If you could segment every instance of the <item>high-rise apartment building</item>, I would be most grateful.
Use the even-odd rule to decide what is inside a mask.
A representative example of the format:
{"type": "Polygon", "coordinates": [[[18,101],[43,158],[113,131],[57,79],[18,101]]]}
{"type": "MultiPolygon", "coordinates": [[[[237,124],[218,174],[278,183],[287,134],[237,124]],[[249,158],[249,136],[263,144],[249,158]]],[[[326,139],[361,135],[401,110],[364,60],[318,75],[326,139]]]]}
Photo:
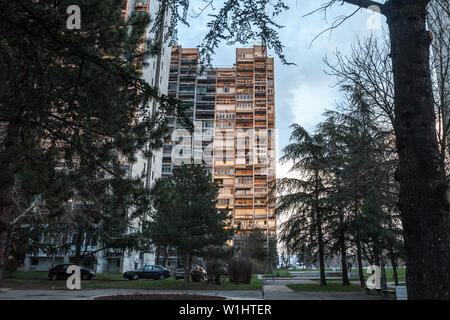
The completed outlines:
{"type": "Polygon", "coordinates": [[[257,46],[236,49],[236,59],[233,67],[225,68],[202,69],[199,63],[199,49],[185,48],[173,46],[171,55],[169,81],[169,95],[181,100],[183,104],[189,107],[189,114],[194,123],[194,134],[192,135],[171,120],[172,136],[166,142],[163,149],[162,175],[169,175],[175,166],[193,161],[204,164],[220,187],[219,197],[217,204],[218,208],[229,210],[233,217],[233,224],[237,231],[236,242],[242,234],[258,227],[270,236],[275,236],[276,220],[274,214],[274,207],[268,200],[269,182],[276,178],[274,80],[274,59],[267,56],[266,46],[257,46]]]}
{"type": "Polygon", "coordinates": [[[216,71],[212,69],[208,69],[199,74],[200,68],[198,61],[198,49],[184,49],[177,46],[172,48],[170,64],[169,85],[169,96],[174,97],[182,101],[182,104],[188,108],[188,115],[194,124],[194,133],[192,134],[176,123],[172,116],[170,124],[172,131],[171,137],[166,140],[163,149],[162,174],[164,176],[170,175],[174,166],[178,166],[184,163],[190,163],[192,158],[198,163],[204,163],[209,174],[212,173],[212,148],[214,128],[215,101],[216,83],[216,71]]]}
{"type": "MultiPolygon", "coordinates": [[[[168,41],[162,43],[161,51],[156,55],[148,58],[146,67],[141,67],[143,79],[152,86],[158,89],[159,94],[168,94],[168,81],[170,62],[171,48],[168,41]]],[[[121,272],[135,269],[144,265],[155,263],[155,252],[154,248],[149,248],[148,252],[140,252],[132,250],[128,250],[123,253],[118,255],[118,260],[115,250],[111,250],[104,252],[105,259],[100,261],[106,262],[103,269],[100,262],[99,272],[103,271],[110,272],[115,261],[121,272]],[[116,256],[116,260],[112,261],[116,256]]],[[[129,163],[129,174],[135,177],[141,177],[144,172],[145,176],[145,185],[149,190],[156,180],[161,177],[162,150],[152,150],[152,156],[149,158],[142,154],[136,155],[137,161],[133,163],[129,163]]],[[[137,14],[148,14],[151,21],[155,21],[157,15],[160,9],[161,0],[124,0],[124,5],[123,10],[124,18],[128,18],[134,11],[137,14]]],[[[152,31],[152,25],[150,24],[145,32],[145,39],[156,39],[161,36],[165,38],[166,27],[162,30],[156,30],[157,34],[152,31]]],[[[149,101],[147,107],[151,114],[157,112],[158,106],[155,101],[149,101]]],[[[136,220],[130,227],[129,232],[134,232],[141,228],[140,220],[136,220]]],[[[169,19],[170,12],[165,12],[165,27],[169,19]]],[[[133,211],[133,208],[128,209],[133,211]]]]}

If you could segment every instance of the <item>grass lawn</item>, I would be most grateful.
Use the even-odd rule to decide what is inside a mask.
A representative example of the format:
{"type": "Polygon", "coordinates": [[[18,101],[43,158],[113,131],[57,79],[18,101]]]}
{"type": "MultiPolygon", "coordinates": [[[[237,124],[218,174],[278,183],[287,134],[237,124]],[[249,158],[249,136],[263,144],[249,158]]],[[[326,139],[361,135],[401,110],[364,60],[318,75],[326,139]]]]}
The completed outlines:
{"type": "Polygon", "coordinates": [[[121,273],[97,273],[95,279],[100,280],[124,280],[123,274],[121,273]]]}
{"type": "Polygon", "coordinates": [[[298,291],[330,291],[337,292],[335,291],[348,292],[364,292],[366,288],[362,288],[358,285],[342,286],[342,284],[338,282],[327,282],[327,286],[322,286],[319,284],[287,284],[287,287],[297,292],[298,291]]]}
{"type": "MultiPolygon", "coordinates": [[[[398,278],[399,282],[405,282],[405,270],[407,269],[402,268],[398,268],[397,270],[398,278]]],[[[386,274],[387,282],[394,282],[394,279],[393,272],[392,268],[386,268],[386,274]]],[[[366,273],[366,271],[364,268],[364,278],[367,280],[370,275],[371,274],[366,273]]],[[[354,270],[351,271],[358,272],[358,270],[354,271],[354,270]]]]}
{"type": "MultiPolygon", "coordinates": [[[[399,282],[405,282],[405,268],[397,268],[397,271],[399,282]]],[[[387,281],[390,282],[394,282],[393,272],[393,268],[386,268],[386,273],[387,281]]],[[[303,269],[292,270],[294,271],[314,271],[319,272],[319,270],[303,269]]],[[[364,267],[363,271],[364,273],[364,277],[367,281],[367,278],[371,275],[367,273],[366,274],[366,270],[364,267]]],[[[358,269],[354,267],[353,269],[352,267],[352,273],[358,273],[358,269]]],[[[330,269],[326,269],[326,271],[333,271],[330,269]]],[[[339,271],[341,270],[337,270],[335,271],[339,271]]]]}
{"type": "MultiPolygon", "coordinates": [[[[397,268],[397,272],[399,281],[404,282],[405,282],[405,270],[407,269],[401,268],[397,268]]],[[[394,271],[390,268],[387,268],[386,271],[386,275],[387,281],[392,282],[394,281],[393,272],[394,271]]]]}
{"type": "MultiPolygon", "coordinates": [[[[148,279],[130,280],[124,279],[121,273],[104,273],[96,275],[93,280],[81,281],[82,289],[116,288],[143,289],[184,289],[184,279],[176,280],[170,278],[163,280],[152,280],[148,279]]],[[[66,280],[52,281],[48,279],[47,272],[38,272],[36,271],[28,272],[17,271],[8,275],[5,283],[5,287],[19,289],[66,289],[66,280]]],[[[205,281],[198,283],[190,282],[189,289],[196,290],[261,290],[262,286],[262,280],[257,279],[257,275],[253,275],[250,284],[238,284],[230,283],[228,278],[223,278],[221,285],[209,284],[205,281]]]]}
{"type": "MultiPolygon", "coordinates": [[[[273,276],[276,277],[290,277],[290,273],[289,270],[285,269],[281,269],[279,270],[275,270],[273,271],[273,276]]],[[[265,274],[265,276],[270,277],[272,276],[272,274],[265,274]]]]}
{"type": "MultiPolygon", "coordinates": [[[[109,278],[111,279],[97,279],[95,280],[82,282],[82,288],[90,289],[107,288],[118,288],[141,289],[185,289],[183,279],[175,280],[172,277],[164,280],[152,280],[148,279],[130,280],[119,280],[109,278]]],[[[262,286],[262,280],[257,279],[257,276],[253,274],[251,284],[238,284],[230,283],[228,278],[222,280],[221,285],[209,284],[205,281],[197,283],[191,281],[189,285],[189,289],[196,290],[261,290],[262,286]]]]}
{"type": "Polygon", "coordinates": [[[11,279],[30,280],[39,280],[48,279],[48,271],[32,271],[28,272],[22,271],[14,271],[16,272],[9,273],[6,275],[6,279],[11,279]]]}

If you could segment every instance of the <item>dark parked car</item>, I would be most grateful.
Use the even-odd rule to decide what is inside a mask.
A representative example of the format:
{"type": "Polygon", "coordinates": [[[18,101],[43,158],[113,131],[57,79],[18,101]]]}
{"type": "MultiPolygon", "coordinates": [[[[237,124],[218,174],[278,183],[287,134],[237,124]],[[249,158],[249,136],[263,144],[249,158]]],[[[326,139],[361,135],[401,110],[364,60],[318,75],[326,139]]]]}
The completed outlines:
{"type": "Polygon", "coordinates": [[[169,277],[170,277],[170,272],[167,268],[157,265],[148,265],[133,271],[128,271],[123,274],[124,278],[126,278],[130,280],[137,280],[140,278],[153,279],[158,280],[156,279],[163,280],[169,277]]]}
{"type": "MultiPolygon", "coordinates": [[[[174,279],[176,280],[180,279],[184,279],[184,265],[181,265],[177,266],[174,272],[174,279]]],[[[205,269],[202,266],[194,264],[192,266],[191,273],[194,271],[200,271],[202,275],[202,279],[205,280],[207,280],[207,273],[205,269]]]]}
{"type": "MultiPolygon", "coordinates": [[[[67,274],[67,269],[71,264],[59,264],[61,265],[57,265],[54,267],[49,269],[48,277],[52,280],[64,280],[68,278],[71,274],[67,274]]],[[[84,280],[88,280],[92,279],[96,275],[94,271],[86,268],[82,266],[78,266],[80,267],[80,271],[81,279],[84,280]]]]}

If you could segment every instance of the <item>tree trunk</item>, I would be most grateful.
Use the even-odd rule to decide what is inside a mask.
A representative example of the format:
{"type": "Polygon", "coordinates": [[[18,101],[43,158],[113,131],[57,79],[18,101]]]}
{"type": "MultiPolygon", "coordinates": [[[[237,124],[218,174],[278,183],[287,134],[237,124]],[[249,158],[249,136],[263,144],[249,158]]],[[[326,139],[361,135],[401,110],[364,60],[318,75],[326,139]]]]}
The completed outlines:
{"type": "Polygon", "coordinates": [[[157,246],[155,252],[155,264],[158,265],[160,264],[160,256],[159,258],[160,252],[160,246],[157,246]]]}
{"type": "Polygon", "coordinates": [[[390,255],[391,265],[392,263],[393,274],[395,286],[397,286],[399,285],[397,269],[397,263],[396,258],[394,254],[391,249],[390,255]]]}
{"type": "Polygon", "coordinates": [[[184,272],[184,284],[185,288],[189,288],[189,286],[191,271],[192,257],[189,253],[188,256],[186,260],[185,259],[184,272]]]}
{"type": "Polygon", "coordinates": [[[359,240],[360,239],[356,239],[357,254],[358,270],[360,282],[360,284],[362,288],[366,287],[366,283],[365,282],[363,269],[362,262],[362,255],[361,244],[359,240]]]}
{"type": "Polygon", "coordinates": [[[326,286],[327,285],[326,280],[325,266],[324,255],[324,247],[322,229],[320,213],[317,216],[317,229],[318,233],[319,251],[319,257],[320,277],[320,282],[322,286],[326,286]]]}
{"type": "Polygon", "coordinates": [[[6,273],[7,257],[7,237],[8,233],[6,232],[1,232],[0,235],[0,286],[4,285],[3,284],[6,273]]]}
{"type": "Polygon", "coordinates": [[[169,250],[170,252],[169,247],[166,247],[165,250],[165,257],[164,268],[165,266],[167,269],[168,265],[169,250]]]}
{"type": "Polygon", "coordinates": [[[324,245],[322,227],[322,222],[320,210],[318,205],[319,197],[319,178],[318,171],[316,168],[315,173],[315,198],[316,202],[315,206],[317,229],[318,238],[319,254],[320,279],[321,286],[326,286],[325,262],[324,261],[324,245]]]}
{"type": "Polygon", "coordinates": [[[339,219],[340,219],[340,244],[341,254],[342,274],[342,284],[345,285],[350,285],[349,279],[348,276],[347,261],[347,257],[346,250],[347,250],[345,242],[345,232],[343,224],[344,224],[344,219],[341,212],[339,219]]]}
{"type": "Polygon", "coordinates": [[[399,285],[397,267],[397,258],[394,252],[394,251],[393,247],[390,247],[389,250],[389,258],[391,262],[393,273],[393,277],[395,286],[397,286],[399,285]]]}
{"type": "Polygon", "coordinates": [[[385,259],[383,255],[383,253],[381,253],[380,263],[381,275],[381,289],[383,290],[387,290],[387,281],[385,265],[385,259]]]}
{"type": "Polygon", "coordinates": [[[387,16],[391,42],[391,51],[395,88],[395,123],[396,143],[399,161],[396,177],[400,184],[399,206],[403,225],[406,260],[406,279],[409,299],[450,299],[450,252],[448,187],[446,182],[444,165],[440,156],[436,134],[436,127],[430,71],[429,52],[431,40],[426,28],[426,6],[429,1],[391,0],[388,4],[387,16]]]}
{"type": "Polygon", "coordinates": [[[83,235],[82,231],[79,230],[77,233],[75,244],[75,255],[73,261],[74,264],[79,265],[80,265],[81,261],[81,248],[83,240],[83,235]]]}
{"type": "Polygon", "coordinates": [[[15,182],[15,177],[14,168],[11,167],[12,160],[15,156],[20,143],[20,138],[21,126],[13,121],[11,121],[7,127],[2,127],[1,130],[5,131],[6,137],[3,146],[0,147],[0,227],[0,283],[2,283],[5,276],[7,260],[8,233],[10,229],[10,223],[13,217],[13,190],[15,182]]]}

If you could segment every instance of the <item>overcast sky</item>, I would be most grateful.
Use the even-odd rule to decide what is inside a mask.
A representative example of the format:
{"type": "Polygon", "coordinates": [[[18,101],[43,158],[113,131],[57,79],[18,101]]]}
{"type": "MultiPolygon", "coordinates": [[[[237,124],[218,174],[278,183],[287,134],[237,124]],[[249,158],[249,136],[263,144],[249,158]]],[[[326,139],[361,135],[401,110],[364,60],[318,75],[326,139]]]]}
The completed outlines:
{"type": "MultiPolygon", "coordinates": [[[[365,9],[361,10],[338,28],[321,36],[310,45],[312,40],[321,32],[329,27],[336,17],[351,14],[357,7],[350,5],[336,5],[329,11],[326,20],[324,14],[319,12],[305,18],[304,15],[319,7],[326,0],[287,0],[290,9],[278,17],[277,21],[285,27],[280,31],[281,40],[284,46],[284,53],[289,62],[294,62],[297,66],[283,65],[273,52],[269,51],[270,55],[275,57],[275,93],[276,127],[278,131],[278,158],[281,149],[289,143],[290,131],[289,126],[293,123],[298,123],[310,131],[314,130],[315,125],[321,121],[324,110],[333,108],[341,98],[341,94],[338,89],[332,87],[335,82],[334,78],[323,73],[326,67],[322,60],[326,55],[331,59],[332,53],[338,50],[344,53],[348,53],[357,36],[362,38],[371,34],[380,34],[381,30],[367,27],[374,24],[374,14],[365,9]]],[[[178,33],[179,43],[184,47],[197,47],[208,30],[206,24],[210,19],[206,11],[198,18],[190,19],[190,27],[179,26],[178,33]]],[[[214,66],[232,66],[235,58],[235,47],[222,44],[216,52],[213,62],[214,66]]],[[[277,178],[287,175],[288,166],[277,163],[277,178]]],[[[194,8],[200,8],[202,1],[192,1],[194,8]]],[[[385,19],[380,17],[381,27],[385,27],[385,19]]],[[[247,47],[260,43],[247,43],[247,47]]],[[[220,8],[216,4],[216,11],[220,8]]]]}

